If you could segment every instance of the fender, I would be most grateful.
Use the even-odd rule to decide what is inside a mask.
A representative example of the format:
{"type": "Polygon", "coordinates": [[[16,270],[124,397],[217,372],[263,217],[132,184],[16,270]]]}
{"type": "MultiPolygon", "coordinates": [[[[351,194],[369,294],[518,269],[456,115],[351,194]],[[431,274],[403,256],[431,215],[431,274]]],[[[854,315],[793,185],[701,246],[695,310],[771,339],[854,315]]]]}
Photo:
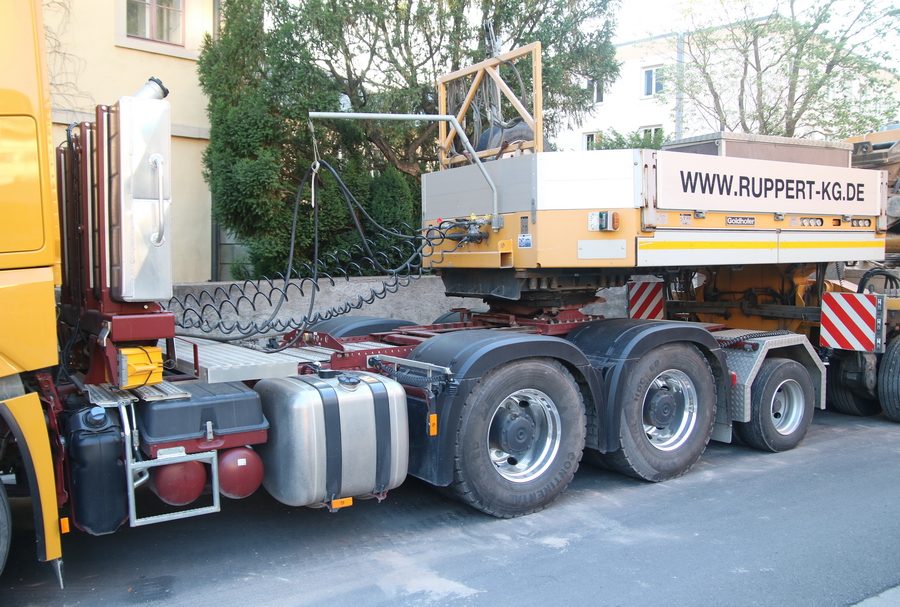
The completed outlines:
{"type": "Polygon", "coordinates": [[[59,513],[57,506],[56,486],[49,437],[39,397],[36,393],[29,393],[24,395],[0,401],[0,414],[11,430],[17,442],[30,487],[35,520],[38,560],[43,561],[50,561],[62,558],[59,513]]]}
{"type": "MultiPolygon", "coordinates": [[[[438,413],[438,436],[425,436],[423,432],[411,431],[409,474],[438,486],[448,486],[453,480],[453,458],[456,430],[466,398],[479,379],[497,366],[516,360],[536,357],[553,358],[565,365],[579,383],[586,387],[585,407],[598,406],[604,399],[603,381],[586,356],[571,343],[560,338],[541,335],[510,333],[491,330],[471,330],[445,334],[429,339],[410,353],[409,359],[445,366],[451,369],[458,386],[451,390],[446,389],[435,398],[433,413],[438,413]]],[[[414,403],[410,408],[410,428],[425,427],[425,408],[414,403]]]]}
{"type": "Polygon", "coordinates": [[[342,316],[316,323],[307,329],[320,333],[326,333],[335,338],[363,336],[373,333],[387,332],[401,327],[414,326],[413,322],[404,320],[367,316],[342,316]]]}
{"type": "Polygon", "coordinates": [[[728,368],[725,355],[712,335],[700,325],[686,322],[646,320],[621,318],[599,320],[580,326],[565,337],[581,350],[604,379],[607,389],[604,409],[597,409],[601,428],[599,451],[604,452],[615,451],[619,446],[618,421],[621,415],[622,397],[626,382],[635,364],[641,357],[655,348],[672,342],[688,342],[697,347],[710,364],[716,384],[717,396],[717,423],[726,423],[729,427],[732,416],[730,400],[730,384],[726,382],[728,368]]]}

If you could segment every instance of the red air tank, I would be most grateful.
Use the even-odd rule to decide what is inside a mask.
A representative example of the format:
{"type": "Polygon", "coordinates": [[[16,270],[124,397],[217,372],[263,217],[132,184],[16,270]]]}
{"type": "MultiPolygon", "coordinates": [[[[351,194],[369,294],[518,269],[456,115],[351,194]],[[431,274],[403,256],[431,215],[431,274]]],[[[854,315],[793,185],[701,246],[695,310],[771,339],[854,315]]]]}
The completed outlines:
{"type": "Polygon", "coordinates": [[[242,499],[254,493],[262,482],[264,469],[262,461],[257,453],[248,447],[237,447],[220,452],[218,457],[219,486],[221,495],[234,499],[242,499]]]}

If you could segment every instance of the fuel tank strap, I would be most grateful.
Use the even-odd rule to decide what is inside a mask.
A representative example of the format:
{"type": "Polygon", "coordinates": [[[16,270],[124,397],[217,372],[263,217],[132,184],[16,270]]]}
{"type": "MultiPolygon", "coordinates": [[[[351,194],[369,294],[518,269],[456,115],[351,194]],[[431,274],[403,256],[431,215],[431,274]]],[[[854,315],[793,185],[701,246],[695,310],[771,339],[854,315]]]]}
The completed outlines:
{"type": "Polygon", "coordinates": [[[359,379],[367,383],[372,392],[375,418],[376,448],[376,471],[374,493],[384,492],[390,483],[391,467],[391,454],[392,450],[391,439],[391,418],[389,398],[387,389],[383,383],[375,377],[360,375],[359,379]]]}
{"type": "Polygon", "coordinates": [[[342,436],[339,399],[336,391],[332,386],[316,377],[309,375],[295,377],[296,380],[305,382],[317,389],[322,399],[325,431],[326,467],[325,475],[326,501],[330,501],[341,497],[343,471],[342,436]]]}

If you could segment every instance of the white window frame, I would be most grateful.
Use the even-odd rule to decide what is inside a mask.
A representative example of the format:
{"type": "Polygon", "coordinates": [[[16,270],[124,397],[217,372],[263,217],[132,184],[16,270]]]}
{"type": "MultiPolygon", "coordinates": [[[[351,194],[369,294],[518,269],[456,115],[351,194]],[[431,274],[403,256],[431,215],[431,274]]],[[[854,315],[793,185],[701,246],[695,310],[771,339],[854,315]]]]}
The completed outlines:
{"type": "Polygon", "coordinates": [[[664,90],[664,85],[660,77],[662,66],[659,65],[642,68],[641,77],[641,99],[647,99],[652,98],[657,94],[664,90]],[[647,74],[652,73],[651,80],[651,92],[647,94],[647,74]]]}
{"type": "Polygon", "coordinates": [[[652,139],[658,131],[662,131],[663,127],[662,125],[653,125],[649,126],[639,127],[643,137],[649,134],[652,139]]]}
{"type": "Polygon", "coordinates": [[[134,3],[147,5],[149,9],[149,22],[150,34],[149,38],[125,31],[128,37],[152,41],[170,45],[184,47],[186,25],[185,14],[185,7],[188,0],[181,0],[180,8],[172,8],[158,5],[159,0],[126,0],[126,30],[127,28],[127,8],[129,3],[134,3]],[[181,22],[180,26],[181,39],[177,41],[164,40],[154,35],[157,29],[157,8],[161,8],[167,11],[179,13],[181,22]]]}
{"type": "Polygon", "coordinates": [[[213,10],[211,0],[182,0],[183,4],[182,8],[183,20],[182,29],[183,45],[179,46],[175,44],[127,35],[127,0],[115,0],[115,46],[135,50],[197,61],[199,55],[205,27],[211,27],[213,10]],[[196,24],[203,24],[200,28],[196,24]]]}
{"type": "Polygon", "coordinates": [[[602,137],[602,133],[598,131],[594,131],[592,132],[587,132],[583,133],[582,141],[584,150],[590,150],[590,144],[595,143],[600,141],[602,137]]]}

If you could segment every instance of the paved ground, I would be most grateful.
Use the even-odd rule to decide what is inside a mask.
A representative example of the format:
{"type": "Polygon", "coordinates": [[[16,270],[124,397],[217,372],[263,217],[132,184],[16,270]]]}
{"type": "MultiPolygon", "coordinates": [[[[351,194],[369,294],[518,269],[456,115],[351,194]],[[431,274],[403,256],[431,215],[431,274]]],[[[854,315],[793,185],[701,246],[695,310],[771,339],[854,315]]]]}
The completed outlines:
{"type": "MultiPolygon", "coordinates": [[[[570,488],[555,505],[541,513],[510,521],[493,519],[447,499],[415,480],[392,492],[386,503],[364,502],[333,515],[323,511],[284,507],[262,492],[241,502],[228,502],[220,514],[135,529],[126,528],[110,536],[96,538],[73,532],[64,538],[68,589],[57,589],[50,567],[33,560],[33,535],[26,529],[16,529],[12,559],[0,580],[0,605],[117,605],[192,606],[419,605],[766,606],[827,607],[862,603],[867,607],[900,606],[900,555],[900,426],[880,416],[865,419],[818,411],[808,438],[796,451],[769,455],[738,446],[713,444],[693,471],[681,479],[660,484],[644,483],[584,465],[570,488]]],[[[14,509],[28,518],[29,504],[19,500],[14,509]]]]}

